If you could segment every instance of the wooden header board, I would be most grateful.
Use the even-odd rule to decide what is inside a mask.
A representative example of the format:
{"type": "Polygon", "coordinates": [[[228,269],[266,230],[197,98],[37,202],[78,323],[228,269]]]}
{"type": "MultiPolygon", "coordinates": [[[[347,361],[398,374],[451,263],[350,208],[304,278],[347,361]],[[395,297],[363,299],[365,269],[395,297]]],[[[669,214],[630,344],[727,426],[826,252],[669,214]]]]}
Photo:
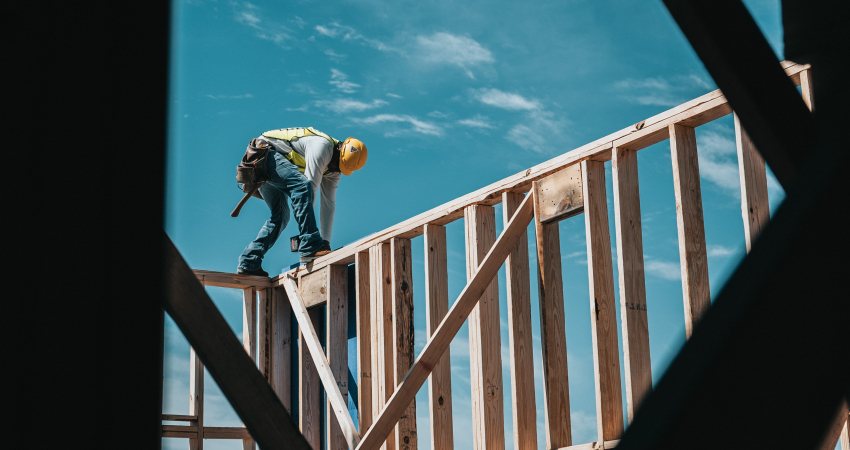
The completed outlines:
{"type": "Polygon", "coordinates": [[[563,219],[582,212],[584,203],[583,198],[581,164],[575,164],[536,181],[539,221],[544,223],[563,219]]]}

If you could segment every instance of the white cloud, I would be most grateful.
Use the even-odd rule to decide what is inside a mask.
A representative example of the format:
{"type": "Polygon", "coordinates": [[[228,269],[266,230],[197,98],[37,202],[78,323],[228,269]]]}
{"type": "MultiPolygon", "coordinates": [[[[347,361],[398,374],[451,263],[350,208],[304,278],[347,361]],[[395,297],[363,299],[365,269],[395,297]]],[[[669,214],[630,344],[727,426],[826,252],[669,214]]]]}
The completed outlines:
{"type": "Polygon", "coordinates": [[[456,122],[460,125],[466,126],[474,128],[485,129],[491,129],[496,128],[490,122],[488,118],[481,116],[475,116],[475,117],[459,120],[456,122]]]}
{"type": "Polygon", "coordinates": [[[645,262],[645,270],[647,274],[666,280],[676,281],[681,279],[681,269],[678,262],[665,261],[647,258],[645,262]]]}
{"type": "Polygon", "coordinates": [[[337,22],[332,22],[326,26],[324,25],[316,25],[315,29],[320,35],[331,38],[337,38],[346,41],[356,42],[376,49],[380,51],[395,51],[395,50],[379,40],[366,37],[351,27],[343,25],[337,22]]]}
{"type": "Polygon", "coordinates": [[[347,75],[341,71],[333,68],[331,70],[331,78],[329,82],[332,85],[338,90],[345,93],[350,94],[355,92],[360,86],[359,84],[349,81],[347,75]]]}
{"type": "Polygon", "coordinates": [[[389,92],[385,94],[388,97],[396,99],[401,99],[404,98],[400,95],[395,93],[389,92]]]}
{"type": "Polygon", "coordinates": [[[346,58],[346,55],[342,54],[339,53],[332,49],[327,49],[322,52],[332,60],[337,62],[342,60],[342,59],[346,58]]]}
{"type": "Polygon", "coordinates": [[[551,112],[540,109],[531,111],[524,120],[524,121],[516,125],[508,131],[507,138],[517,144],[536,153],[543,154],[549,154],[557,152],[563,147],[563,131],[567,125],[567,121],[563,119],[557,119],[551,112]]]}
{"type": "Polygon", "coordinates": [[[327,108],[337,113],[360,112],[385,106],[388,102],[378,99],[373,100],[369,103],[357,100],[344,98],[332,100],[324,100],[315,102],[316,106],[327,108]]]}
{"type": "Polygon", "coordinates": [[[697,135],[698,149],[698,160],[701,177],[721,188],[734,198],[740,198],[740,183],[735,142],[733,137],[725,135],[715,130],[702,131],[697,135]]]}
{"type": "Polygon", "coordinates": [[[474,75],[471,69],[480,65],[493,63],[494,59],[490,51],[472,38],[444,32],[438,32],[427,36],[421,35],[416,37],[417,55],[422,62],[437,65],[452,65],[461,68],[468,77],[474,79],[474,75]]]}
{"type": "Polygon", "coordinates": [[[613,88],[620,93],[627,101],[642,105],[670,107],[677,105],[696,95],[698,91],[705,91],[711,89],[712,85],[698,74],[689,74],[687,75],[676,75],[668,77],[651,77],[639,79],[630,78],[617,81],[613,84],[613,88]]]}
{"type": "Polygon", "coordinates": [[[257,37],[261,39],[270,41],[276,44],[281,45],[290,38],[284,30],[286,29],[280,24],[267,20],[260,16],[258,7],[252,3],[246,2],[236,4],[237,11],[235,13],[235,17],[236,21],[253,29],[257,37]]]}
{"type": "Polygon", "coordinates": [[[491,106],[508,110],[521,110],[528,111],[541,109],[540,103],[536,100],[532,99],[528,99],[516,93],[505,92],[497,89],[487,88],[476,90],[473,96],[482,103],[491,106]]]}
{"type": "MultiPolygon", "coordinates": [[[[409,115],[385,114],[379,114],[377,115],[361,119],[356,119],[357,122],[364,124],[402,123],[405,123],[411,126],[411,129],[401,131],[412,131],[421,134],[436,136],[443,136],[443,130],[436,124],[419,119],[409,115]]],[[[398,131],[388,131],[385,135],[390,136],[400,134],[398,131]]]]}
{"type": "Polygon", "coordinates": [[[728,257],[733,255],[737,252],[735,248],[721,245],[708,245],[707,250],[707,256],[712,257],[728,257]]]}
{"type": "Polygon", "coordinates": [[[254,98],[253,94],[249,93],[242,94],[237,94],[233,95],[223,94],[207,94],[206,97],[215,100],[236,100],[249,99],[254,98]]]}

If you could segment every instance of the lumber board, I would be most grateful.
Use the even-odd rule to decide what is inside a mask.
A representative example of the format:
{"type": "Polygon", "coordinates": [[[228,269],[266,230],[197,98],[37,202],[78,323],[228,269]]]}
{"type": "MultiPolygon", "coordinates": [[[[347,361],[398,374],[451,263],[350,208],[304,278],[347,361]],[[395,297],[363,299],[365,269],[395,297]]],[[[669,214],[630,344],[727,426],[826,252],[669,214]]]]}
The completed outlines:
{"type": "MultiPolygon", "coordinates": [[[[392,318],[393,341],[392,346],[395,351],[393,373],[393,391],[403,380],[404,376],[413,364],[414,356],[414,310],[411,246],[409,239],[399,238],[393,238],[390,242],[391,264],[392,318]]],[[[418,442],[416,422],[416,403],[414,398],[400,416],[396,429],[396,442],[395,447],[400,450],[414,450],[418,448],[418,442]]]]}
{"type": "Polygon", "coordinates": [[[276,287],[271,289],[271,314],[270,373],[269,377],[271,386],[286,409],[291,413],[292,409],[291,376],[291,354],[292,350],[291,339],[291,308],[283,287],[276,287]]]}
{"type": "Polygon", "coordinates": [[[540,215],[539,220],[544,223],[550,221],[561,220],[581,212],[584,204],[583,198],[581,165],[575,164],[545,177],[537,181],[537,198],[539,203],[537,207],[540,215]]]}
{"type": "Polygon", "coordinates": [[[203,450],[204,428],[204,366],[194,349],[190,348],[190,365],[189,369],[190,373],[189,388],[189,416],[194,418],[194,436],[190,441],[190,447],[194,450],[203,450]]]}
{"type": "MultiPolygon", "coordinates": [[[[426,224],[424,228],[424,253],[426,322],[428,337],[433,336],[448,310],[448,284],[446,235],[445,226],[426,224]]],[[[450,349],[446,351],[435,365],[431,375],[428,388],[429,394],[429,414],[431,426],[431,440],[433,449],[453,450],[453,426],[450,349]]]]}
{"type": "MultiPolygon", "coordinates": [[[[321,450],[321,404],[320,395],[321,383],[315,361],[311,354],[308,341],[311,330],[315,336],[315,327],[319,326],[320,316],[320,309],[314,308],[308,313],[306,309],[302,312],[298,311],[294,304],[302,301],[296,297],[294,301],[292,293],[287,288],[287,294],[299,327],[298,385],[299,393],[299,412],[298,419],[301,432],[313,450],[321,450]],[[306,315],[303,322],[298,315],[306,315]]],[[[322,352],[322,360],[324,356],[322,352]]]]}
{"type": "Polygon", "coordinates": [[[710,306],[709,280],[700,181],[695,130],[691,127],[673,123],[669,128],[673,173],[682,285],[686,336],[690,337],[694,327],[700,317],[710,306]]]}
{"type": "MultiPolygon", "coordinates": [[[[497,278],[493,278],[469,316],[470,378],[472,402],[473,449],[493,449],[504,448],[504,417],[499,306],[497,278]]],[[[495,224],[495,211],[493,207],[484,205],[472,205],[465,209],[466,253],[467,279],[474,277],[480,263],[496,239],[495,224]]]]}
{"type": "MultiPolygon", "coordinates": [[[[347,266],[328,266],[328,280],[326,316],[326,339],[327,359],[339,393],[340,393],[347,412],[348,396],[348,297],[347,266]]],[[[327,446],[328,450],[348,450],[349,446],[339,423],[333,414],[327,414],[327,446]]],[[[327,400],[326,411],[333,411],[333,406],[330,400],[327,400]]],[[[351,429],[356,431],[352,422],[351,429]]]]}
{"type": "MultiPolygon", "coordinates": [[[[197,416],[193,415],[166,414],[161,414],[161,420],[166,421],[194,422],[198,420],[197,416]]],[[[190,381],[190,387],[191,385],[191,379],[190,381]]],[[[191,363],[190,366],[191,369],[191,363]]]]}
{"type": "Polygon", "coordinates": [[[319,270],[303,274],[299,276],[298,285],[298,291],[301,298],[304,303],[305,308],[309,308],[316,305],[324,303],[327,299],[327,295],[329,278],[329,267],[325,267],[319,270]]]}
{"type": "Polygon", "coordinates": [[[632,419],[634,412],[642,399],[652,388],[651,364],[647,313],[644,264],[637,155],[635,151],[618,148],[613,149],[612,168],[616,241],[623,350],[624,370],[628,421],[632,419]]]}
{"type": "Polygon", "coordinates": [[[604,162],[587,160],[582,162],[582,168],[587,249],[592,341],[595,385],[597,428],[599,442],[618,438],[624,431],[616,311],[606,189],[604,162]]]}
{"type": "Polygon", "coordinates": [[[360,251],[355,256],[356,321],[357,331],[358,391],[358,400],[359,428],[361,432],[371,426],[373,416],[372,399],[373,388],[372,371],[373,358],[371,340],[371,322],[373,318],[371,312],[369,262],[369,251],[360,251]]]}
{"type": "Polygon", "coordinates": [[[745,242],[747,253],[751,250],[752,244],[770,219],[766,169],[764,160],[741,125],[737,115],[734,115],[734,122],[741,194],[741,206],[744,229],[745,242]]]}
{"type": "MultiPolygon", "coordinates": [[[[506,291],[508,312],[507,316],[508,326],[513,430],[514,449],[537,450],[537,429],[533,351],[531,319],[529,261],[527,232],[523,231],[505,262],[506,272],[506,291]]],[[[506,226],[511,217],[521,203],[523,196],[517,193],[505,192],[502,199],[503,222],[506,226]]]]}
{"type": "Polygon", "coordinates": [[[618,445],[619,441],[618,439],[614,440],[602,441],[597,441],[590,443],[581,444],[564,447],[557,450],[594,450],[613,449],[618,445]]]}
{"type": "Polygon", "coordinates": [[[270,347],[271,331],[270,327],[271,309],[271,304],[269,300],[271,287],[258,290],[257,317],[257,347],[256,360],[261,373],[269,380],[270,371],[270,347]]]}
{"type": "MultiPolygon", "coordinates": [[[[567,347],[565,329],[565,319],[559,231],[557,222],[543,223],[537,219],[535,209],[535,227],[538,269],[538,292],[540,319],[543,375],[543,388],[546,447],[550,449],[572,445],[567,362],[567,347]]],[[[532,195],[536,197],[537,189],[532,188],[532,195]]],[[[538,203],[535,198],[534,204],[537,208],[538,203]]]]}
{"type": "Polygon", "coordinates": [[[248,275],[242,275],[231,273],[203,270],[197,269],[193,271],[196,277],[206,286],[214,287],[237,288],[244,288],[249,287],[264,288],[272,286],[271,278],[267,277],[248,275]]]}
{"type": "Polygon", "coordinates": [[[442,356],[483,293],[512,249],[519,235],[527,226],[533,214],[532,197],[528,195],[480,264],[476,273],[469,281],[404,378],[404,382],[398,387],[370,428],[362,436],[358,449],[371,449],[376,447],[388,436],[403,410],[415,396],[435,365],[442,356]]]}
{"type": "Polygon", "coordinates": [[[243,315],[242,332],[243,346],[246,352],[256,365],[256,311],[257,307],[256,292],[256,288],[252,287],[243,288],[243,315]]]}
{"type": "MultiPolygon", "coordinates": [[[[373,332],[372,346],[375,357],[375,363],[373,370],[373,416],[381,411],[394,390],[394,352],[392,348],[393,337],[392,310],[391,263],[390,244],[386,242],[375,245],[370,250],[371,297],[374,304],[372,311],[375,318],[372,323],[373,332]]],[[[396,442],[395,435],[397,430],[393,429],[382,447],[385,450],[394,450],[396,442]]]]}

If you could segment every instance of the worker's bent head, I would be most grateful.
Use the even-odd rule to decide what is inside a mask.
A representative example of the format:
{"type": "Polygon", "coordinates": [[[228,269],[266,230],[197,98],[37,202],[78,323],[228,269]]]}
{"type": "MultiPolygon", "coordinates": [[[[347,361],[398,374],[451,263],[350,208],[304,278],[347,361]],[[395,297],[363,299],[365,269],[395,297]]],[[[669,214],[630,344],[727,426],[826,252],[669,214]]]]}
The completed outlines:
{"type": "Polygon", "coordinates": [[[359,140],[349,136],[340,146],[340,158],[339,167],[341,172],[345,175],[349,175],[364,166],[366,162],[368,153],[365,145],[359,140]]]}

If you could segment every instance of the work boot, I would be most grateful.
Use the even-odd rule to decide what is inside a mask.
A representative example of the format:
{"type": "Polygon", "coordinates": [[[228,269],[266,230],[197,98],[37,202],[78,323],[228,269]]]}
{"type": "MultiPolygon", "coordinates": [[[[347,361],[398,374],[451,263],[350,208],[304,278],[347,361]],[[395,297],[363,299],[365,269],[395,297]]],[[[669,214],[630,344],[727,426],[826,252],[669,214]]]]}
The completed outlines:
{"type": "Polygon", "coordinates": [[[312,253],[304,255],[301,255],[300,260],[301,263],[307,263],[312,261],[319,257],[324,256],[331,253],[330,245],[327,240],[323,240],[322,245],[320,249],[312,253]]]}
{"type": "Polygon", "coordinates": [[[269,276],[269,274],[261,268],[255,269],[257,270],[249,270],[241,268],[237,268],[237,274],[243,275],[247,275],[267,277],[269,276]]]}

